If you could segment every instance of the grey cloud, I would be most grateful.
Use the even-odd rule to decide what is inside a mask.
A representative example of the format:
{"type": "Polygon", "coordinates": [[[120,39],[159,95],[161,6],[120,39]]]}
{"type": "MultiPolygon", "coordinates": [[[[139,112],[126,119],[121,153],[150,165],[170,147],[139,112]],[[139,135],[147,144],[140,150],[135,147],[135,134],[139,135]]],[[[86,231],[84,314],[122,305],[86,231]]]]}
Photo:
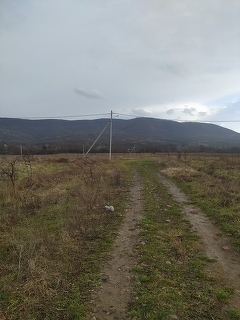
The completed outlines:
{"type": "Polygon", "coordinates": [[[218,120],[239,120],[240,116],[240,99],[239,99],[234,102],[228,103],[224,103],[224,106],[222,107],[216,108],[217,110],[215,117],[218,120]]]}
{"type": "Polygon", "coordinates": [[[166,114],[170,115],[174,114],[175,110],[173,109],[169,109],[166,113],[166,114]]]}
{"type": "Polygon", "coordinates": [[[196,110],[196,108],[183,108],[185,109],[181,112],[191,115],[193,115],[193,111],[194,113],[196,110]]]}
{"type": "Polygon", "coordinates": [[[225,104],[225,107],[221,108],[219,108],[219,112],[215,115],[213,120],[223,121],[222,122],[224,123],[222,125],[227,128],[231,129],[235,131],[240,132],[240,99],[234,102],[225,104]],[[225,121],[233,121],[231,122],[223,122],[225,121]]]}
{"type": "Polygon", "coordinates": [[[86,97],[86,98],[95,99],[103,99],[103,97],[101,93],[99,91],[95,90],[87,91],[82,88],[75,88],[74,90],[76,93],[86,97]]]}
{"type": "Polygon", "coordinates": [[[174,64],[167,64],[169,63],[162,65],[159,68],[163,73],[166,76],[172,76],[183,77],[187,76],[188,72],[189,72],[188,67],[189,66],[183,66],[185,65],[180,66],[180,65],[176,63],[174,64]]]}
{"type": "Polygon", "coordinates": [[[153,115],[149,112],[147,112],[143,109],[132,109],[131,112],[133,115],[138,116],[150,116],[153,115]]]}
{"type": "Polygon", "coordinates": [[[198,112],[198,114],[201,118],[202,117],[207,115],[207,112],[198,112]]]}

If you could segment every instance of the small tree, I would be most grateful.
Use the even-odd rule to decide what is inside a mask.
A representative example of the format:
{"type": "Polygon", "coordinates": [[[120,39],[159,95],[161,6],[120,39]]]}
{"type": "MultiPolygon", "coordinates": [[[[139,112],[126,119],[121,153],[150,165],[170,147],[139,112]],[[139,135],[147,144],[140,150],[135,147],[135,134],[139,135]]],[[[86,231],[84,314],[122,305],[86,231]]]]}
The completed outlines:
{"type": "Polygon", "coordinates": [[[18,159],[19,161],[20,156],[17,157],[12,159],[10,158],[8,159],[5,157],[2,158],[0,164],[0,178],[4,180],[9,180],[11,183],[14,196],[16,195],[16,188],[15,183],[17,176],[17,166],[16,166],[18,159]]]}

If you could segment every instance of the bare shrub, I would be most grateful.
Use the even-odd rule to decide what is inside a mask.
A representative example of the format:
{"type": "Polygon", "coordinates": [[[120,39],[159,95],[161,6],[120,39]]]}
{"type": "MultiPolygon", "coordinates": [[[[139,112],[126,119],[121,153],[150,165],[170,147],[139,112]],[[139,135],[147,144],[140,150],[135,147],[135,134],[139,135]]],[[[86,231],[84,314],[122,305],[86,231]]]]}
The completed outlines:
{"type": "Polygon", "coordinates": [[[170,177],[171,178],[173,178],[180,182],[190,182],[194,180],[197,176],[201,175],[198,171],[192,168],[188,167],[171,167],[161,170],[162,173],[170,177]]]}
{"type": "Polygon", "coordinates": [[[18,162],[20,157],[13,157],[15,158],[9,157],[2,157],[0,161],[0,176],[1,180],[5,181],[9,181],[11,183],[13,195],[15,196],[16,194],[16,182],[18,170],[17,165],[18,162]]]}

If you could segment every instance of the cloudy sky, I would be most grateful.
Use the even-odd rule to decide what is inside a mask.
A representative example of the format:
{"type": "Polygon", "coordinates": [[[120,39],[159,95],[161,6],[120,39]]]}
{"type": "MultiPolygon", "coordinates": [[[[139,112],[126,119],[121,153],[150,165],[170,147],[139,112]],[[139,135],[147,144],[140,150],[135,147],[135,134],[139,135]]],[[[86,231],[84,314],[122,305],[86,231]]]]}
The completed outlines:
{"type": "Polygon", "coordinates": [[[0,117],[56,117],[69,116],[73,119],[81,119],[83,115],[92,115],[96,118],[102,115],[108,116],[109,112],[138,116],[143,116],[182,121],[212,122],[240,132],[240,0],[234,0],[64,0],[0,0],[0,117]]]}

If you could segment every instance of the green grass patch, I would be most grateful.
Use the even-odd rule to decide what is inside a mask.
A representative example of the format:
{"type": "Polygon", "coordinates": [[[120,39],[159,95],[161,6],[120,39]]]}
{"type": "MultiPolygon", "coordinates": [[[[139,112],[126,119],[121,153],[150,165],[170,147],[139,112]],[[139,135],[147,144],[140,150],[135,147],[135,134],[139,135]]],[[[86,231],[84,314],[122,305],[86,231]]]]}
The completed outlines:
{"type": "Polygon", "coordinates": [[[231,297],[234,291],[234,289],[230,287],[225,287],[223,288],[218,290],[217,289],[215,293],[217,298],[222,302],[227,303],[231,297]]]}
{"type": "Polygon", "coordinates": [[[230,320],[240,320],[240,311],[235,310],[231,309],[229,310],[228,311],[228,315],[230,320]]]}

